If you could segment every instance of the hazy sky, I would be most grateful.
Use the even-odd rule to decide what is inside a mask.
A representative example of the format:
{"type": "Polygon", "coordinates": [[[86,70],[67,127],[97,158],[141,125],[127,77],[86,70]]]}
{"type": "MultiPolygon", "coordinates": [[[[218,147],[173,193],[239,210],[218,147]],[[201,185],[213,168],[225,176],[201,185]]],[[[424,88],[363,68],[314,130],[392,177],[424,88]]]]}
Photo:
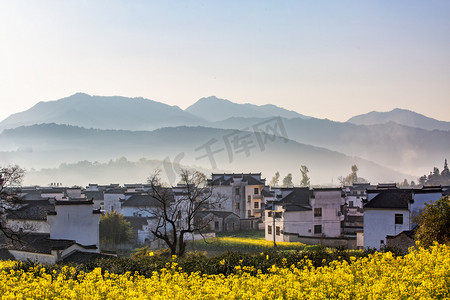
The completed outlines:
{"type": "Polygon", "coordinates": [[[0,121],[12,113],[27,109],[39,101],[55,100],[81,91],[92,95],[142,97],[185,108],[200,98],[213,95],[236,102],[260,104],[273,103],[306,115],[343,121],[354,115],[376,110],[387,111],[397,107],[411,109],[437,119],[450,121],[450,1],[356,1],[113,1],[71,0],[39,1],[0,0],[0,121]]]}

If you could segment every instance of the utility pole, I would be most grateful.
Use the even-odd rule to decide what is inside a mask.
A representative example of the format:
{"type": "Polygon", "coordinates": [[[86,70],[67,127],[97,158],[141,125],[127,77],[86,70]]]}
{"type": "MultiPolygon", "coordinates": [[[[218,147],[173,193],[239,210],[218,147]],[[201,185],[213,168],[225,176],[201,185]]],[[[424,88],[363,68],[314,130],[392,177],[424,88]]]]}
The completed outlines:
{"type": "Polygon", "coordinates": [[[277,247],[276,242],[276,233],[275,218],[276,212],[273,210],[274,206],[272,206],[272,213],[273,225],[272,229],[273,239],[274,248],[276,248],[277,247]]]}

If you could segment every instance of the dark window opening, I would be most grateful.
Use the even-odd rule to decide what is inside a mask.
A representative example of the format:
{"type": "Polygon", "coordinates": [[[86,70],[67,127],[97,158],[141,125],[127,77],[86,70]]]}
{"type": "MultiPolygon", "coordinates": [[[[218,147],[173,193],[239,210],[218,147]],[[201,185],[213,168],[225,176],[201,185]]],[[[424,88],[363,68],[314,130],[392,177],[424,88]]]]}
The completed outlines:
{"type": "Polygon", "coordinates": [[[317,217],[321,217],[322,215],[322,208],[314,208],[314,216],[317,217]]]}
{"type": "Polygon", "coordinates": [[[395,224],[403,224],[403,214],[395,214],[395,224]]]}
{"type": "Polygon", "coordinates": [[[322,234],[322,225],[315,225],[314,228],[314,234],[322,234]]]}

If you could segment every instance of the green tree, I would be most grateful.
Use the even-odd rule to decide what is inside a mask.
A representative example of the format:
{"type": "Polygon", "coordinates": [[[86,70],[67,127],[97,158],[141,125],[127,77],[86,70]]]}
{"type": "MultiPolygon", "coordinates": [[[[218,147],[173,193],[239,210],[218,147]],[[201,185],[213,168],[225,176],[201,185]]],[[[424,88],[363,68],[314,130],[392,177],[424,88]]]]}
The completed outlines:
{"type": "Polygon", "coordinates": [[[293,187],[292,175],[293,174],[289,173],[283,178],[283,186],[286,187],[293,187]]]}
{"type": "Polygon", "coordinates": [[[272,179],[270,183],[270,186],[278,186],[279,183],[280,173],[277,171],[272,179]]]}
{"type": "Polygon", "coordinates": [[[300,181],[300,186],[305,187],[311,186],[310,185],[310,179],[308,175],[309,171],[308,167],[305,165],[301,165],[300,171],[302,176],[301,183],[300,181]]]}
{"type": "Polygon", "coordinates": [[[132,228],[130,223],[124,219],[123,215],[114,211],[112,212],[108,212],[101,217],[100,224],[100,239],[102,243],[110,243],[115,245],[129,242],[132,238],[132,228]]]}
{"type": "Polygon", "coordinates": [[[420,241],[420,244],[426,247],[432,245],[435,241],[442,244],[450,245],[450,198],[447,196],[435,201],[437,202],[426,203],[425,207],[417,217],[417,221],[418,227],[415,236],[416,240],[420,241]]]}

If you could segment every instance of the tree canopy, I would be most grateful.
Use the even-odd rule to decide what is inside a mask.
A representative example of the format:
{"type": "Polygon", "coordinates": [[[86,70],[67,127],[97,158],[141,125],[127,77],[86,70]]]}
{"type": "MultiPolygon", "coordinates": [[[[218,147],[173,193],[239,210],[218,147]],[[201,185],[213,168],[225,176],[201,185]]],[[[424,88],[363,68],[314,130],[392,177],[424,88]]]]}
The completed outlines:
{"type": "Polygon", "coordinates": [[[124,219],[123,215],[115,211],[111,212],[108,212],[101,217],[100,224],[100,240],[104,243],[111,243],[115,245],[129,242],[132,238],[132,228],[130,222],[124,219]]]}
{"type": "Polygon", "coordinates": [[[415,237],[420,243],[422,245],[426,247],[431,246],[435,242],[450,245],[450,198],[447,196],[435,201],[437,202],[426,203],[425,207],[417,217],[417,223],[418,225],[415,237]]]}
{"type": "Polygon", "coordinates": [[[309,171],[308,167],[305,165],[301,165],[300,171],[301,173],[302,178],[300,184],[300,186],[305,187],[309,187],[310,185],[310,179],[308,175],[309,171]]]}
{"type": "Polygon", "coordinates": [[[286,187],[293,187],[292,175],[293,174],[289,173],[283,178],[283,186],[286,187]]]}
{"type": "Polygon", "coordinates": [[[278,186],[279,183],[280,173],[277,171],[272,179],[271,178],[270,186],[278,186]]]}

